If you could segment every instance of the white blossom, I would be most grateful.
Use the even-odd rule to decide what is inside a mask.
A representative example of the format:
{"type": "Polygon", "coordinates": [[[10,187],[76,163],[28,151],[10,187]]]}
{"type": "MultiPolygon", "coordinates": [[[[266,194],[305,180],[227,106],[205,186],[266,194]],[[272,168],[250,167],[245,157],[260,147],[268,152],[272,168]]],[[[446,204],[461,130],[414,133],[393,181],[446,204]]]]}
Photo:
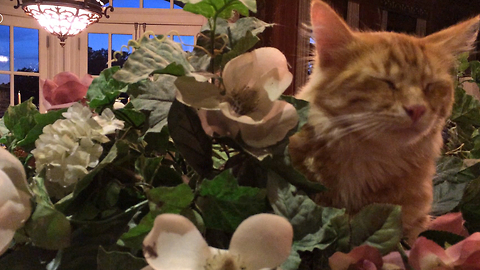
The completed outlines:
{"type": "Polygon", "coordinates": [[[98,163],[103,150],[101,144],[109,141],[108,137],[104,135],[113,133],[117,129],[123,128],[123,122],[116,119],[109,109],[105,110],[102,116],[93,117],[92,111],[78,103],[70,107],[67,112],[63,113],[64,119],[59,119],[54,123],[44,127],[43,132],[39,137],[35,143],[36,148],[32,152],[35,158],[37,173],[46,168],[46,176],[47,180],[58,183],[64,187],[71,186],[88,173],[88,169],[94,168],[98,163]]]}

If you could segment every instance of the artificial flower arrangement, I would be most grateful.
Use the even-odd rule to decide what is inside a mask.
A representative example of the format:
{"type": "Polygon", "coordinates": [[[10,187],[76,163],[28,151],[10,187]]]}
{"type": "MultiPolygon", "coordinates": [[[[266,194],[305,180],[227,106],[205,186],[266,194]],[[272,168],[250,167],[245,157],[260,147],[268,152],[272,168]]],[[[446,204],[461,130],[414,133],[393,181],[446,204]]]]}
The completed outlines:
{"type": "MultiPolygon", "coordinates": [[[[275,48],[255,48],[263,29],[273,26],[247,15],[257,10],[255,0],[184,0],[184,10],[205,16],[209,23],[199,33],[193,52],[185,53],[179,44],[163,36],[149,37],[149,33],[127,45],[135,49],[122,67],[107,68],[93,81],[82,80],[70,73],[63,73],[43,84],[44,95],[55,109],[41,115],[30,100],[9,108],[0,122],[0,169],[0,269],[115,269],[119,270],[202,269],[285,269],[480,269],[480,184],[479,155],[480,102],[465,93],[460,82],[456,92],[456,103],[445,133],[445,151],[438,163],[432,215],[439,216],[410,248],[402,242],[400,207],[393,205],[370,205],[352,218],[343,210],[316,205],[308,196],[325,190],[322,185],[308,181],[291,166],[287,149],[289,136],[297,132],[306,121],[308,103],[282,94],[292,81],[285,56],[275,48]],[[129,94],[130,101],[126,106],[114,107],[120,93],[129,94]],[[244,16],[234,22],[228,21],[234,9],[244,16]]],[[[470,66],[473,82],[480,83],[480,62],[468,62],[464,56],[459,69],[460,76],[470,66]]]]}

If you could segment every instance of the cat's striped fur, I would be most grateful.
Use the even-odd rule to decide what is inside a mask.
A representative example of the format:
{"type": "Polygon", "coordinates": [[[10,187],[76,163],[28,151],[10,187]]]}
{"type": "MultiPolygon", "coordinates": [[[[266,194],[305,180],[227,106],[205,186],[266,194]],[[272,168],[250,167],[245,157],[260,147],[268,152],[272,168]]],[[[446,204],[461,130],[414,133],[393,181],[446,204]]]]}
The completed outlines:
{"type": "Polygon", "coordinates": [[[432,178],[435,172],[435,160],[441,154],[442,142],[441,131],[451,111],[453,100],[453,70],[459,53],[470,50],[477,36],[479,21],[477,17],[423,38],[398,33],[376,32],[357,32],[350,29],[346,24],[330,7],[320,0],[313,0],[311,6],[311,20],[316,47],[316,61],[309,81],[296,97],[310,101],[311,107],[308,122],[300,132],[292,137],[289,148],[293,162],[310,180],[322,182],[329,190],[316,196],[315,200],[322,205],[344,208],[354,215],[364,206],[373,203],[387,203],[401,205],[405,236],[411,241],[427,226],[432,200],[432,178]]]}

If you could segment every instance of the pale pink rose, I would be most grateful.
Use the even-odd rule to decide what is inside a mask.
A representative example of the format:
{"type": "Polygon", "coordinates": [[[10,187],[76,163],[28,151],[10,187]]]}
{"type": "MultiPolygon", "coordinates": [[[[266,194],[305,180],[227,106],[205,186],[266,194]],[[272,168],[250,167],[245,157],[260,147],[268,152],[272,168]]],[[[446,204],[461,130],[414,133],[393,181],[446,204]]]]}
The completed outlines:
{"type": "Polygon", "coordinates": [[[54,76],[53,80],[45,79],[47,80],[41,80],[41,86],[44,99],[44,104],[47,110],[52,109],[56,109],[69,107],[74,103],[82,100],[86,95],[88,88],[93,80],[91,75],[87,74],[81,79],[76,75],[70,72],[61,72],[54,76]]]}
{"type": "Polygon", "coordinates": [[[434,242],[423,237],[419,237],[414,244],[409,255],[409,263],[414,269],[419,270],[442,269],[480,269],[480,233],[477,232],[468,237],[464,240],[450,247],[445,250],[434,242]]]}
{"type": "Polygon", "coordinates": [[[347,254],[341,252],[337,252],[329,258],[329,265],[332,270],[352,270],[356,269],[360,270],[373,270],[382,269],[383,263],[382,257],[379,251],[376,248],[366,245],[355,247],[355,248],[347,254]]]}
{"type": "Polygon", "coordinates": [[[470,235],[464,226],[464,220],[461,211],[457,213],[449,213],[438,217],[432,221],[428,229],[430,230],[445,231],[466,237],[470,235]]]}

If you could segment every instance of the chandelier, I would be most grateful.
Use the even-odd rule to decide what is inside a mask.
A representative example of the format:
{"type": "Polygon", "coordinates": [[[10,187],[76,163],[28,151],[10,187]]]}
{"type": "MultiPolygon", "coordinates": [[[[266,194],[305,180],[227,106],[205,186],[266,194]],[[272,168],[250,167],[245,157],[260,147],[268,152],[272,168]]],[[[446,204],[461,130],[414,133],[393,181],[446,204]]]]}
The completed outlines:
{"type": "Polygon", "coordinates": [[[108,19],[107,10],[113,11],[113,6],[106,6],[101,0],[17,0],[16,8],[22,7],[26,14],[36,19],[43,28],[60,39],[60,43],[62,47],[65,45],[65,40],[70,36],[75,36],[91,24],[98,22],[103,14],[108,19]]]}

